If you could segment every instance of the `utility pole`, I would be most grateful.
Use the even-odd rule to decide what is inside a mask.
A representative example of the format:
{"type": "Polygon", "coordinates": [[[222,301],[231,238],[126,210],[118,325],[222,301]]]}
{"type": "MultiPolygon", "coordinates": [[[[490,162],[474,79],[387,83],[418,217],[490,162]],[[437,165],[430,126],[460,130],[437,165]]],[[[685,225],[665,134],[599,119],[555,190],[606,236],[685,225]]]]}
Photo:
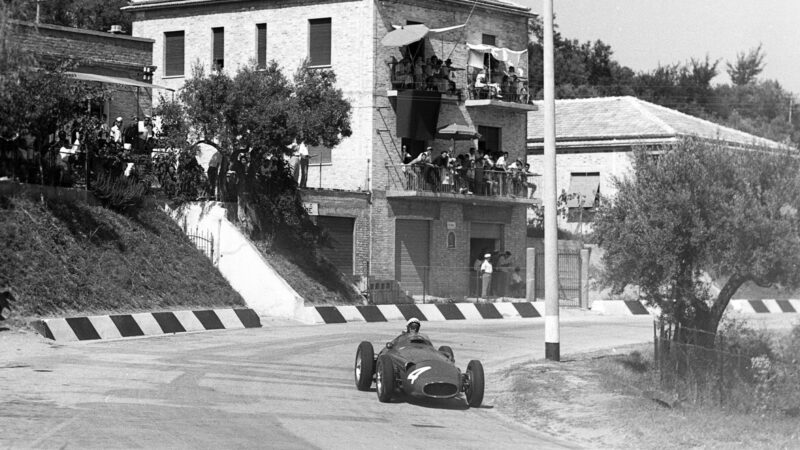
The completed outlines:
{"type": "Polygon", "coordinates": [[[553,40],[554,28],[553,0],[543,0],[544,36],[544,178],[543,194],[545,243],[544,273],[545,283],[545,355],[547,360],[560,361],[559,310],[558,285],[557,212],[556,155],[555,100],[554,71],[554,44],[553,40]]]}

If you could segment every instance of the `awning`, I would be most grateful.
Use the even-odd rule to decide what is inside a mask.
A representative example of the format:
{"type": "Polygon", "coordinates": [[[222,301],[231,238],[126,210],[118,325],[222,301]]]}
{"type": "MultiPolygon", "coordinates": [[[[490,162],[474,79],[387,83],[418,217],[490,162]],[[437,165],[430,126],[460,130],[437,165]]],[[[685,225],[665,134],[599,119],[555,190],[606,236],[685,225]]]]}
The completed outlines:
{"type": "Polygon", "coordinates": [[[383,46],[392,47],[401,47],[416,42],[430,34],[436,34],[443,33],[464,27],[466,24],[459,25],[442,28],[431,29],[422,24],[416,24],[412,25],[407,25],[403,26],[393,25],[395,29],[387,34],[381,41],[383,46]]]}
{"type": "Polygon", "coordinates": [[[174,89],[167,87],[144,82],[130,79],[88,73],[74,72],[63,72],[68,76],[83,81],[92,81],[110,84],[133,86],[144,88],[152,88],[163,89],[171,91],[174,91],[174,89]]]}
{"type": "Polygon", "coordinates": [[[489,53],[497,60],[505,62],[509,66],[518,67],[523,54],[527,53],[527,49],[520,51],[515,51],[505,48],[501,48],[483,44],[467,44],[469,52],[468,65],[474,67],[483,68],[484,64],[484,54],[489,53]]]}
{"type": "Polygon", "coordinates": [[[590,208],[595,206],[595,202],[599,193],[600,183],[600,179],[599,174],[596,175],[592,174],[587,176],[573,176],[570,183],[569,194],[569,199],[567,202],[567,207],[579,207],[590,208]]]}

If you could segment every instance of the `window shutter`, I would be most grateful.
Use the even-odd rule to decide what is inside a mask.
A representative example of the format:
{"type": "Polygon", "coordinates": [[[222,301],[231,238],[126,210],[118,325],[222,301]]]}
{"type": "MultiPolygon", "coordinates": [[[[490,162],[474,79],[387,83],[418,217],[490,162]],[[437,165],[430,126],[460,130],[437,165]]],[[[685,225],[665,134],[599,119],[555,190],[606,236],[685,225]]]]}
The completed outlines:
{"type": "Polygon", "coordinates": [[[224,66],[224,28],[220,27],[220,28],[212,28],[213,40],[213,47],[212,62],[213,66],[221,70],[224,66]]]}
{"type": "Polygon", "coordinates": [[[496,35],[484,34],[482,36],[482,44],[487,45],[495,46],[496,44],[496,35]]]}
{"type": "Polygon", "coordinates": [[[331,65],[331,18],[325,18],[323,19],[313,19],[309,20],[309,57],[311,66],[324,66],[331,65]]]}
{"type": "Polygon", "coordinates": [[[165,70],[164,72],[165,76],[179,76],[184,75],[184,60],[185,56],[184,43],[184,31],[178,31],[174,32],[165,32],[165,70]]]}
{"type": "Polygon", "coordinates": [[[257,64],[258,68],[266,68],[267,58],[267,26],[266,22],[261,24],[257,24],[257,44],[256,48],[257,56],[256,54],[257,64]]]}

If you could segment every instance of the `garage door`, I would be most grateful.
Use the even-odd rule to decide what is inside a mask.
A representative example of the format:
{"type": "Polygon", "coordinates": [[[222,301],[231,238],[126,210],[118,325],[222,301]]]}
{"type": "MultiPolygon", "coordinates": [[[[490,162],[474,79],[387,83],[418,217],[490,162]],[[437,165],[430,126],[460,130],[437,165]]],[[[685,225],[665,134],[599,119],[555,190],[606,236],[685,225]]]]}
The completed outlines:
{"type": "Polygon", "coordinates": [[[416,295],[421,295],[425,292],[429,282],[428,277],[430,263],[429,252],[429,222],[422,220],[398,220],[396,222],[395,238],[395,260],[396,280],[400,283],[401,289],[416,295]]]}
{"type": "Polygon", "coordinates": [[[326,216],[317,216],[317,224],[321,227],[327,230],[331,238],[332,248],[322,248],[322,254],[344,274],[348,276],[353,276],[353,250],[354,218],[326,216]]]}

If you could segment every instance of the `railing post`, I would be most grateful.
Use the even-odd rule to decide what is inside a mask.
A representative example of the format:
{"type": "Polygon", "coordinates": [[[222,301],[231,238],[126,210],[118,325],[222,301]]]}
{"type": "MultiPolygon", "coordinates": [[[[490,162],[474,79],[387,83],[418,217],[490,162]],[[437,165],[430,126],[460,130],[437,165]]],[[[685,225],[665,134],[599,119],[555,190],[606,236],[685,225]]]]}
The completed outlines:
{"type": "Polygon", "coordinates": [[[584,310],[589,308],[589,298],[588,300],[589,292],[589,272],[590,252],[590,248],[581,248],[579,255],[581,256],[579,260],[580,266],[579,282],[580,290],[580,308],[584,310]]]}
{"type": "Polygon", "coordinates": [[[536,248],[532,247],[526,248],[526,301],[531,302],[536,301],[536,248]]]}

